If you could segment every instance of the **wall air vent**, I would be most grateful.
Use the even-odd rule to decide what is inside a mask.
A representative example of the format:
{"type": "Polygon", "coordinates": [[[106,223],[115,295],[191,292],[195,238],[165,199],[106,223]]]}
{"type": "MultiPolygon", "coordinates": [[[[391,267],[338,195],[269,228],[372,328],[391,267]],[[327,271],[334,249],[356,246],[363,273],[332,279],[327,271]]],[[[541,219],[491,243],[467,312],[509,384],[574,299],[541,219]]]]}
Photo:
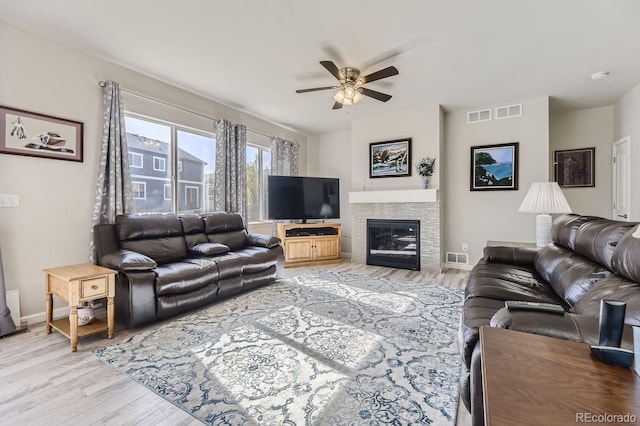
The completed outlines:
{"type": "Polygon", "coordinates": [[[522,116],[522,104],[515,104],[511,105],[496,107],[495,112],[495,118],[498,119],[511,118],[518,117],[522,116]]]}
{"type": "Polygon", "coordinates": [[[491,120],[491,109],[485,109],[481,110],[471,111],[467,113],[467,123],[473,123],[487,121],[491,120]]]}
{"type": "Polygon", "coordinates": [[[467,253],[446,252],[446,263],[453,264],[460,264],[467,265],[468,263],[468,257],[467,253]]]}

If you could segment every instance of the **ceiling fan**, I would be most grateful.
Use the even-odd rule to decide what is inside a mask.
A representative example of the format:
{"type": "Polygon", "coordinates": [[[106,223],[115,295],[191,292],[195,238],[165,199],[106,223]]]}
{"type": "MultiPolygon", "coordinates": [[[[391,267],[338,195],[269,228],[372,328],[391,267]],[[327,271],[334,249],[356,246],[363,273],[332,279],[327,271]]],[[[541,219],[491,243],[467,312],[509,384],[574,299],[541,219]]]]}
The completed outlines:
{"type": "Polygon", "coordinates": [[[335,102],[332,109],[339,109],[346,105],[353,105],[361,101],[364,95],[386,103],[393,96],[363,87],[362,85],[399,74],[399,71],[393,65],[360,78],[360,70],[353,67],[345,67],[340,69],[331,61],[320,61],[321,64],[341,83],[336,86],[328,86],[296,90],[296,93],[303,93],[315,91],[334,89],[339,89],[334,96],[335,102]]]}

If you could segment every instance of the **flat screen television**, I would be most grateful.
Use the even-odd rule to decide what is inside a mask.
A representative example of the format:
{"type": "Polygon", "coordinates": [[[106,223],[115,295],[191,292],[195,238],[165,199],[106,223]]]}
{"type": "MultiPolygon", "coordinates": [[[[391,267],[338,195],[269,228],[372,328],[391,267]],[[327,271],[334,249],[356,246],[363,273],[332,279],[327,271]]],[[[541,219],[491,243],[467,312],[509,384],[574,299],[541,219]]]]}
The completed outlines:
{"type": "Polygon", "coordinates": [[[268,176],[268,218],[276,220],[302,220],[304,224],[309,219],[325,219],[340,218],[339,178],[331,178],[288,176],[268,176]]]}

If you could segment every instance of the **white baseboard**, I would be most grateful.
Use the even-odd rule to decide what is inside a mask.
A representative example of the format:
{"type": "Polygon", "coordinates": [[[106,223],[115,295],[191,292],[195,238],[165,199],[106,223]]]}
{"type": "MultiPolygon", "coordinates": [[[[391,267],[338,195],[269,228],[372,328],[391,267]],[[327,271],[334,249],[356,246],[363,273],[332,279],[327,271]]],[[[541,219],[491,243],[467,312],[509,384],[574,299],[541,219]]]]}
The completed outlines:
{"type": "MultiPolygon", "coordinates": [[[[42,312],[23,317],[21,317],[21,321],[26,323],[27,325],[31,325],[44,322],[46,321],[46,311],[42,312]]],[[[58,308],[53,310],[53,317],[54,319],[62,317],[69,316],[69,306],[58,308]]]]}
{"type": "Polygon", "coordinates": [[[473,267],[473,265],[464,264],[452,263],[444,263],[443,267],[446,269],[456,269],[470,271],[473,267]]]}

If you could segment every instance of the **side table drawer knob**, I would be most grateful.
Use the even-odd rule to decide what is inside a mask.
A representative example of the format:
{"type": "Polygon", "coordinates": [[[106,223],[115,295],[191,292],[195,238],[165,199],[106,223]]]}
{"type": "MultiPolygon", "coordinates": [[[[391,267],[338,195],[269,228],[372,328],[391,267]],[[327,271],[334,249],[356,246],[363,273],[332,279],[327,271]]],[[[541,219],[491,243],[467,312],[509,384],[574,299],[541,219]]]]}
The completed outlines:
{"type": "Polygon", "coordinates": [[[94,290],[97,290],[99,287],[98,286],[94,284],[95,285],[93,285],[90,287],[94,290]]]}

